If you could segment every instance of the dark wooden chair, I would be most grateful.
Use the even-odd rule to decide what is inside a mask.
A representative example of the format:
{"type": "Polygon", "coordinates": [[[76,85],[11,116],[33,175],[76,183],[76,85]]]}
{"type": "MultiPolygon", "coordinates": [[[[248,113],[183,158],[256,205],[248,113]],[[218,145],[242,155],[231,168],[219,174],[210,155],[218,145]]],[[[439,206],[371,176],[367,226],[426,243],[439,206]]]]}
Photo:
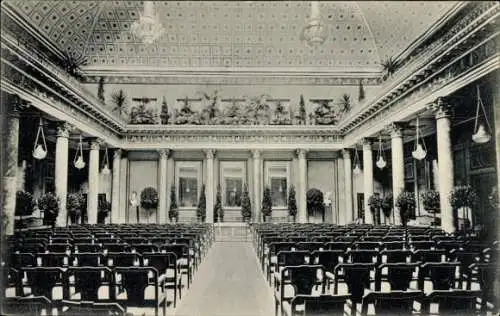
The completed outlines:
{"type": "MultiPolygon", "coordinates": [[[[26,287],[29,287],[31,291],[30,295],[39,296],[45,296],[53,302],[57,300],[53,297],[53,292],[54,288],[59,287],[63,288],[63,282],[65,273],[63,269],[59,267],[24,267],[20,269],[21,276],[24,273],[26,276],[26,282],[22,284],[23,297],[28,295],[24,292],[26,287]]],[[[58,300],[62,300],[62,296],[60,299],[56,299],[58,300]]]]}
{"type": "Polygon", "coordinates": [[[64,267],[69,265],[70,263],[70,257],[67,253],[63,253],[48,252],[44,253],[41,253],[37,254],[37,260],[40,259],[41,263],[42,266],[49,267],[64,267]]]}
{"type": "Polygon", "coordinates": [[[52,308],[51,310],[52,302],[48,298],[43,296],[21,297],[7,297],[2,299],[2,313],[5,315],[28,315],[32,316],[45,315],[49,316],[52,315],[52,308]]]}
{"type": "Polygon", "coordinates": [[[427,249],[418,249],[420,250],[415,250],[413,251],[411,261],[414,262],[419,262],[423,263],[430,262],[443,262],[446,254],[446,251],[443,249],[433,249],[435,250],[427,249]]]}
{"type": "Polygon", "coordinates": [[[159,251],[162,252],[171,252],[176,254],[177,258],[177,265],[178,269],[181,273],[187,275],[188,282],[187,286],[189,287],[192,280],[193,266],[191,261],[191,257],[189,254],[189,246],[185,244],[166,244],[160,246],[159,251]]]}
{"type": "Polygon", "coordinates": [[[130,244],[130,249],[132,252],[135,251],[139,253],[152,252],[159,252],[159,248],[157,245],[151,244],[130,244]]]}
{"type": "Polygon", "coordinates": [[[64,292],[65,294],[64,298],[68,300],[73,300],[76,294],[80,294],[80,300],[85,301],[113,301],[115,294],[112,290],[113,281],[112,276],[113,278],[112,270],[106,267],[69,267],[66,272],[66,276],[64,282],[64,292]],[[108,286],[108,298],[99,298],[99,289],[103,286],[108,286]],[[75,291],[71,291],[72,288],[75,291]]]}
{"type": "Polygon", "coordinates": [[[63,253],[67,251],[68,250],[72,251],[72,245],[68,243],[50,243],[52,244],[47,244],[45,249],[50,252],[59,253],[63,253]]]}
{"type": "Polygon", "coordinates": [[[126,298],[117,297],[115,301],[126,307],[153,307],[155,311],[155,316],[158,316],[160,307],[161,309],[162,307],[163,315],[166,316],[167,300],[164,284],[164,280],[159,280],[159,272],[153,267],[116,267],[114,270],[114,276],[115,286],[118,290],[123,289],[126,291],[126,298]],[[154,298],[147,298],[145,295],[145,289],[149,286],[154,286],[154,298]]]}
{"type": "Polygon", "coordinates": [[[84,301],[74,301],[64,300],[60,303],[63,307],[62,315],[73,316],[85,316],[89,315],[96,316],[125,316],[127,315],[124,308],[117,303],[86,302],[84,301]]]}
{"type": "Polygon", "coordinates": [[[457,269],[460,273],[460,263],[446,262],[435,263],[429,262],[431,263],[425,263],[419,267],[418,280],[418,290],[424,290],[424,283],[427,278],[432,282],[433,290],[445,290],[456,289],[458,285],[461,289],[461,284],[459,284],[460,277],[457,278],[457,269]]]}
{"type": "Polygon", "coordinates": [[[413,314],[414,310],[413,308],[414,302],[423,303],[424,295],[422,291],[392,291],[390,292],[371,292],[364,296],[362,300],[362,308],[361,315],[368,315],[369,307],[370,305],[374,305],[375,315],[409,315],[413,314]]]}
{"type": "Polygon", "coordinates": [[[436,247],[436,245],[434,241],[424,240],[426,241],[413,241],[410,243],[410,247],[415,250],[427,249],[431,249],[436,247]]]}
{"type": "Polygon", "coordinates": [[[81,252],[77,253],[73,253],[71,256],[70,265],[79,266],[86,266],[95,267],[99,266],[104,265],[104,258],[102,253],[92,252],[81,252]]]}
{"type": "Polygon", "coordinates": [[[108,252],[104,257],[104,262],[106,266],[113,267],[119,266],[124,267],[139,266],[141,262],[141,254],[137,253],[125,252],[108,252]]]}
{"type": "Polygon", "coordinates": [[[114,253],[123,252],[129,252],[130,250],[130,245],[125,243],[120,243],[116,242],[118,243],[102,243],[102,249],[108,252],[116,252],[114,253]]]}
{"type": "Polygon", "coordinates": [[[102,245],[98,243],[75,243],[74,246],[74,250],[81,253],[83,252],[96,253],[102,251],[102,245]]]}
{"type": "Polygon", "coordinates": [[[285,315],[290,316],[300,316],[304,315],[311,316],[344,316],[344,307],[346,303],[351,297],[348,295],[323,295],[317,296],[305,295],[297,295],[291,300],[291,304],[285,301],[283,309],[285,315]],[[298,307],[302,305],[303,306],[299,311],[298,307]]]}
{"type": "Polygon", "coordinates": [[[494,304],[494,311],[497,312],[500,310],[499,302],[499,298],[495,296],[495,286],[498,286],[498,281],[500,277],[500,267],[498,264],[486,263],[475,263],[470,265],[468,269],[469,273],[467,283],[467,289],[471,291],[472,283],[474,282],[478,282],[482,293],[481,298],[481,306],[482,310],[486,310],[488,302],[494,304]]]}
{"type": "Polygon", "coordinates": [[[477,306],[477,302],[481,295],[481,291],[461,290],[455,290],[451,291],[447,290],[436,290],[426,295],[422,310],[424,315],[456,316],[459,315],[478,315],[481,313],[477,306]],[[438,312],[432,310],[432,304],[436,302],[439,306],[438,312]]]}
{"type": "Polygon", "coordinates": [[[356,303],[361,303],[365,289],[370,289],[371,281],[375,279],[376,267],[374,263],[339,263],[334,270],[334,294],[338,294],[338,286],[340,282],[346,282],[348,289],[348,293],[350,293],[354,308],[356,303]],[[370,276],[373,272],[373,278],[370,276]]]}
{"type": "Polygon", "coordinates": [[[381,245],[382,244],[378,241],[358,241],[353,244],[353,248],[357,249],[358,250],[373,250],[377,251],[380,249],[381,245]]]}
{"type": "Polygon", "coordinates": [[[317,265],[302,265],[298,266],[285,266],[279,274],[275,274],[274,288],[275,308],[275,314],[277,315],[279,309],[283,313],[283,302],[290,302],[297,295],[303,294],[308,295],[312,294],[313,289],[319,289],[321,285],[321,293],[324,293],[324,287],[325,271],[323,266],[317,265]]]}
{"type": "Polygon", "coordinates": [[[24,267],[32,267],[37,266],[36,255],[36,253],[28,253],[16,252],[11,254],[10,259],[11,257],[9,266],[18,269],[24,267]]]}
{"type": "Polygon", "coordinates": [[[277,261],[275,266],[271,267],[267,275],[267,280],[271,283],[271,273],[279,273],[282,268],[286,266],[296,266],[303,265],[311,263],[311,252],[304,250],[296,250],[294,251],[282,251],[278,252],[277,257],[277,261]]]}
{"type": "Polygon", "coordinates": [[[333,242],[327,242],[325,245],[325,249],[330,250],[340,250],[344,252],[348,250],[351,247],[352,243],[350,242],[344,242],[337,241],[333,242]]]}
{"type": "Polygon", "coordinates": [[[353,263],[373,263],[375,258],[378,258],[379,252],[380,251],[374,250],[368,250],[365,249],[361,250],[351,250],[347,251],[346,256],[348,262],[353,263]]]}
{"type": "Polygon", "coordinates": [[[412,252],[409,250],[402,250],[393,249],[389,250],[384,250],[380,251],[380,256],[378,260],[379,263],[389,263],[408,262],[411,258],[412,252]]]}
{"type": "Polygon", "coordinates": [[[414,272],[418,269],[418,263],[382,263],[377,268],[375,279],[375,287],[376,291],[381,291],[381,282],[385,280],[391,285],[391,291],[395,290],[400,291],[405,291],[409,289],[410,283],[413,279],[414,272]],[[387,274],[382,273],[384,269],[387,269],[387,274]]]}
{"type": "Polygon", "coordinates": [[[180,273],[178,273],[177,264],[177,257],[175,253],[168,252],[164,253],[143,253],[142,256],[144,266],[149,266],[154,267],[158,271],[159,275],[159,282],[164,284],[166,289],[173,289],[174,295],[173,303],[175,309],[177,300],[177,291],[179,291],[179,299],[183,298],[182,297],[182,278],[180,273]]]}

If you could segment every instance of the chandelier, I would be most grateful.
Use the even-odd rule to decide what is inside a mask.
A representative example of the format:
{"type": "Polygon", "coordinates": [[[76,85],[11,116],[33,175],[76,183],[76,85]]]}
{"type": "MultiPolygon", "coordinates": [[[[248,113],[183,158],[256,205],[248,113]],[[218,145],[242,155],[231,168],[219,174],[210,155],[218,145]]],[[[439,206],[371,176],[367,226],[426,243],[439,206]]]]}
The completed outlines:
{"type": "Polygon", "coordinates": [[[387,164],[383,156],[382,144],[382,140],[380,135],[379,137],[379,141],[378,158],[376,164],[376,166],[380,169],[381,169],[385,168],[387,164]]]}
{"type": "Polygon", "coordinates": [[[310,17],[305,27],[303,28],[301,36],[301,40],[307,43],[309,46],[316,47],[324,43],[327,37],[326,33],[326,28],[321,19],[320,11],[319,6],[319,1],[311,1],[311,12],[310,17]]]}
{"type": "Polygon", "coordinates": [[[477,103],[475,119],[474,128],[474,133],[472,136],[472,140],[476,143],[480,144],[489,142],[491,138],[492,130],[491,126],[489,122],[485,108],[480,95],[479,85],[476,89],[477,91],[477,103]],[[486,129],[484,124],[479,122],[480,112],[479,114],[481,108],[484,116],[484,120],[486,124],[486,129]]]}
{"type": "Polygon", "coordinates": [[[40,160],[44,159],[46,157],[47,153],[47,148],[43,127],[43,122],[41,116],[40,118],[39,125],[36,137],[32,154],[35,159],[40,160]]]}
{"type": "Polygon", "coordinates": [[[361,173],[360,163],[360,159],[359,157],[357,148],[355,148],[354,165],[353,171],[356,175],[361,173]]]}
{"type": "Polygon", "coordinates": [[[108,149],[106,145],[105,150],[105,154],[104,154],[102,166],[101,173],[105,175],[109,175],[111,172],[109,166],[108,149]]]}
{"type": "Polygon", "coordinates": [[[414,149],[412,152],[412,156],[417,160],[421,160],[425,158],[427,154],[427,152],[424,139],[421,135],[419,123],[419,118],[417,115],[416,124],[416,138],[415,142],[414,149]]]}
{"type": "Polygon", "coordinates": [[[84,168],[86,164],[84,161],[83,156],[83,148],[82,137],[80,134],[79,141],[74,160],[74,164],[75,168],[80,169],[80,170],[84,168]]]}
{"type": "Polygon", "coordinates": [[[144,1],[144,10],[143,14],[140,14],[140,18],[131,25],[131,33],[135,36],[140,39],[146,44],[152,44],[156,40],[163,35],[164,29],[158,18],[157,14],[155,14],[155,10],[153,1],[144,1]]]}

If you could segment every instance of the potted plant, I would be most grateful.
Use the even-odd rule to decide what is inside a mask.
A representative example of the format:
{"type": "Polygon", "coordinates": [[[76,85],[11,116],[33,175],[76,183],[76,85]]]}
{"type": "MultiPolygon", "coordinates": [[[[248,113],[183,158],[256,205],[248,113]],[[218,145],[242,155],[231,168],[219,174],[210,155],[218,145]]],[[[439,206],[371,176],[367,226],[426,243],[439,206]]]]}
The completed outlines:
{"type": "Polygon", "coordinates": [[[103,201],[99,201],[98,206],[98,212],[97,223],[99,224],[103,224],[105,223],[105,219],[108,217],[109,213],[111,210],[111,203],[105,200],[101,200],[103,201]]]}
{"type": "Polygon", "coordinates": [[[401,220],[404,227],[406,227],[408,220],[414,213],[416,205],[415,197],[413,192],[402,191],[398,196],[396,201],[396,205],[399,209],[401,220]]]}
{"type": "Polygon", "coordinates": [[[172,221],[178,222],[178,218],[179,216],[177,203],[176,194],[176,190],[175,186],[172,185],[171,187],[170,196],[170,203],[169,210],[168,214],[170,222],[174,222],[172,221]]]}
{"type": "Polygon", "coordinates": [[[390,222],[390,217],[392,212],[393,206],[393,197],[392,193],[390,193],[385,195],[384,195],[382,199],[381,200],[381,209],[383,213],[385,218],[385,222],[388,223],[390,222]]]}
{"type": "Polygon", "coordinates": [[[214,210],[213,210],[215,218],[217,222],[223,222],[224,218],[224,210],[222,206],[221,189],[220,185],[217,186],[216,200],[214,206],[214,210]]]}
{"type": "Polygon", "coordinates": [[[53,227],[55,226],[55,222],[58,215],[60,206],[59,205],[59,199],[54,193],[50,192],[41,196],[38,200],[38,206],[41,211],[42,209],[44,213],[43,224],[45,225],[49,225],[53,227]]]}
{"type": "Polygon", "coordinates": [[[428,213],[432,213],[434,218],[433,221],[433,225],[438,225],[436,217],[436,213],[440,213],[440,197],[439,192],[438,192],[434,190],[430,190],[423,193],[422,192],[421,198],[422,196],[423,207],[428,213]]]}
{"type": "Polygon", "coordinates": [[[372,214],[373,221],[375,225],[379,225],[380,223],[380,212],[382,201],[382,200],[379,193],[376,193],[369,197],[368,204],[370,206],[370,210],[372,214]]]}
{"type": "Polygon", "coordinates": [[[460,229],[459,228],[458,217],[458,210],[462,208],[465,210],[465,221],[464,226],[465,230],[469,229],[473,223],[473,213],[472,211],[476,205],[478,200],[477,194],[473,188],[469,185],[465,185],[463,186],[455,186],[452,191],[450,197],[450,203],[452,207],[454,224],[456,230],[460,229]],[[469,211],[471,211],[470,218],[471,218],[470,223],[468,219],[469,217],[469,211]]]}
{"type": "Polygon", "coordinates": [[[84,205],[84,203],[82,203],[83,199],[84,199],[82,194],[80,193],[70,193],[67,197],[67,202],[66,206],[68,211],[68,217],[70,218],[71,224],[77,224],[80,217],[82,213],[82,209],[84,205]]]}
{"type": "Polygon", "coordinates": [[[145,187],[141,193],[140,197],[140,201],[141,207],[145,209],[147,211],[148,217],[148,222],[152,213],[157,209],[159,200],[157,191],[155,188],[151,187],[145,187]]]}
{"type": "Polygon", "coordinates": [[[241,200],[241,207],[242,217],[244,218],[245,222],[249,222],[251,217],[251,201],[249,195],[248,188],[246,184],[244,184],[241,200]]]}
{"type": "Polygon", "coordinates": [[[296,221],[297,207],[296,194],[294,186],[292,186],[294,185],[290,186],[288,198],[288,211],[289,219],[291,222],[295,222],[296,221]]]}
{"type": "Polygon", "coordinates": [[[307,191],[306,195],[307,207],[308,215],[320,213],[322,214],[323,221],[324,219],[324,196],[322,192],[318,189],[314,188],[312,188],[307,191]]]}
{"type": "Polygon", "coordinates": [[[269,222],[270,220],[271,215],[272,211],[272,202],[271,191],[269,187],[265,187],[263,194],[263,197],[261,210],[264,222],[269,222]]]}
{"type": "Polygon", "coordinates": [[[15,215],[20,217],[19,223],[22,228],[24,228],[24,222],[23,224],[24,217],[31,216],[33,212],[35,206],[35,202],[32,195],[28,192],[23,190],[18,190],[16,193],[16,200],[15,215]]]}
{"type": "Polygon", "coordinates": [[[206,214],[206,199],[205,188],[205,184],[202,184],[199,201],[197,208],[197,218],[199,222],[205,222],[206,214]]]}

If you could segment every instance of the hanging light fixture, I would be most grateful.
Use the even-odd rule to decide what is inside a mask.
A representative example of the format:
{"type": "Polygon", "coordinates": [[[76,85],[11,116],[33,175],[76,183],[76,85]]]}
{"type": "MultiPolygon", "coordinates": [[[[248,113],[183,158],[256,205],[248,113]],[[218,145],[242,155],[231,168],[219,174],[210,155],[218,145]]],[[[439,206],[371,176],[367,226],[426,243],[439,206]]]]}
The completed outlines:
{"type": "Polygon", "coordinates": [[[40,160],[44,159],[46,157],[47,153],[47,148],[46,141],[43,128],[43,122],[41,117],[40,116],[39,124],[32,154],[35,159],[40,160]]]}
{"type": "Polygon", "coordinates": [[[163,35],[164,29],[158,17],[155,13],[155,9],[153,1],[144,1],[144,10],[143,14],[140,14],[140,18],[131,25],[130,29],[132,34],[142,40],[146,44],[152,44],[156,40],[163,35]]]}
{"type": "Polygon", "coordinates": [[[414,158],[418,160],[422,160],[426,157],[427,151],[427,150],[424,139],[421,135],[419,123],[419,118],[417,115],[416,124],[416,138],[415,142],[414,149],[412,152],[413,159],[414,158]]]}
{"type": "Polygon", "coordinates": [[[106,145],[105,150],[105,154],[103,158],[103,162],[102,166],[101,173],[105,175],[109,175],[111,173],[110,170],[109,166],[108,149],[106,145]]]}
{"type": "Polygon", "coordinates": [[[360,174],[362,170],[361,171],[360,165],[360,161],[357,149],[355,148],[354,165],[353,173],[356,174],[360,174]]]}
{"type": "Polygon", "coordinates": [[[326,28],[321,19],[320,11],[319,6],[319,1],[311,1],[311,12],[310,17],[305,27],[303,28],[301,36],[301,40],[307,43],[309,46],[316,47],[324,43],[327,37],[326,28]]]}
{"type": "Polygon", "coordinates": [[[83,158],[83,147],[82,138],[80,134],[79,141],[74,160],[74,164],[75,168],[79,169],[83,169],[85,166],[86,165],[83,158]]]}
{"type": "Polygon", "coordinates": [[[381,169],[385,168],[387,163],[386,162],[383,156],[382,147],[381,134],[379,137],[379,143],[378,158],[376,164],[376,166],[380,169],[381,169]]]}
{"type": "Polygon", "coordinates": [[[488,120],[486,112],[484,105],[480,96],[480,90],[478,85],[477,88],[477,106],[475,120],[474,129],[474,133],[472,136],[472,140],[476,143],[480,144],[489,142],[491,138],[492,131],[491,126],[488,120]],[[481,107],[484,117],[484,121],[486,122],[487,130],[483,123],[479,123],[479,113],[481,107]]]}

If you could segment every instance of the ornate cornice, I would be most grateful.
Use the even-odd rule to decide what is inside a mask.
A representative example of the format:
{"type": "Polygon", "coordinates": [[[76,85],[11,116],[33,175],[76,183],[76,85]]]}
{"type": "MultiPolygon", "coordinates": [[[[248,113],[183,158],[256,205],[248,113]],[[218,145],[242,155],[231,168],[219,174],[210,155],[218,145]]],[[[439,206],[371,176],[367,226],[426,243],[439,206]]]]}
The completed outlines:
{"type": "Polygon", "coordinates": [[[359,107],[357,111],[353,111],[339,122],[340,131],[345,134],[362,125],[374,115],[382,110],[407,97],[410,91],[435,82],[428,82],[441,71],[449,67],[450,63],[470,47],[496,32],[485,26],[498,17],[500,10],[500,3],[492,2],[477,2],[474,7],[467,15],[451,28],[439,39],[423,50],[420,55],[393,76],[381,93],[359,107]]]}

